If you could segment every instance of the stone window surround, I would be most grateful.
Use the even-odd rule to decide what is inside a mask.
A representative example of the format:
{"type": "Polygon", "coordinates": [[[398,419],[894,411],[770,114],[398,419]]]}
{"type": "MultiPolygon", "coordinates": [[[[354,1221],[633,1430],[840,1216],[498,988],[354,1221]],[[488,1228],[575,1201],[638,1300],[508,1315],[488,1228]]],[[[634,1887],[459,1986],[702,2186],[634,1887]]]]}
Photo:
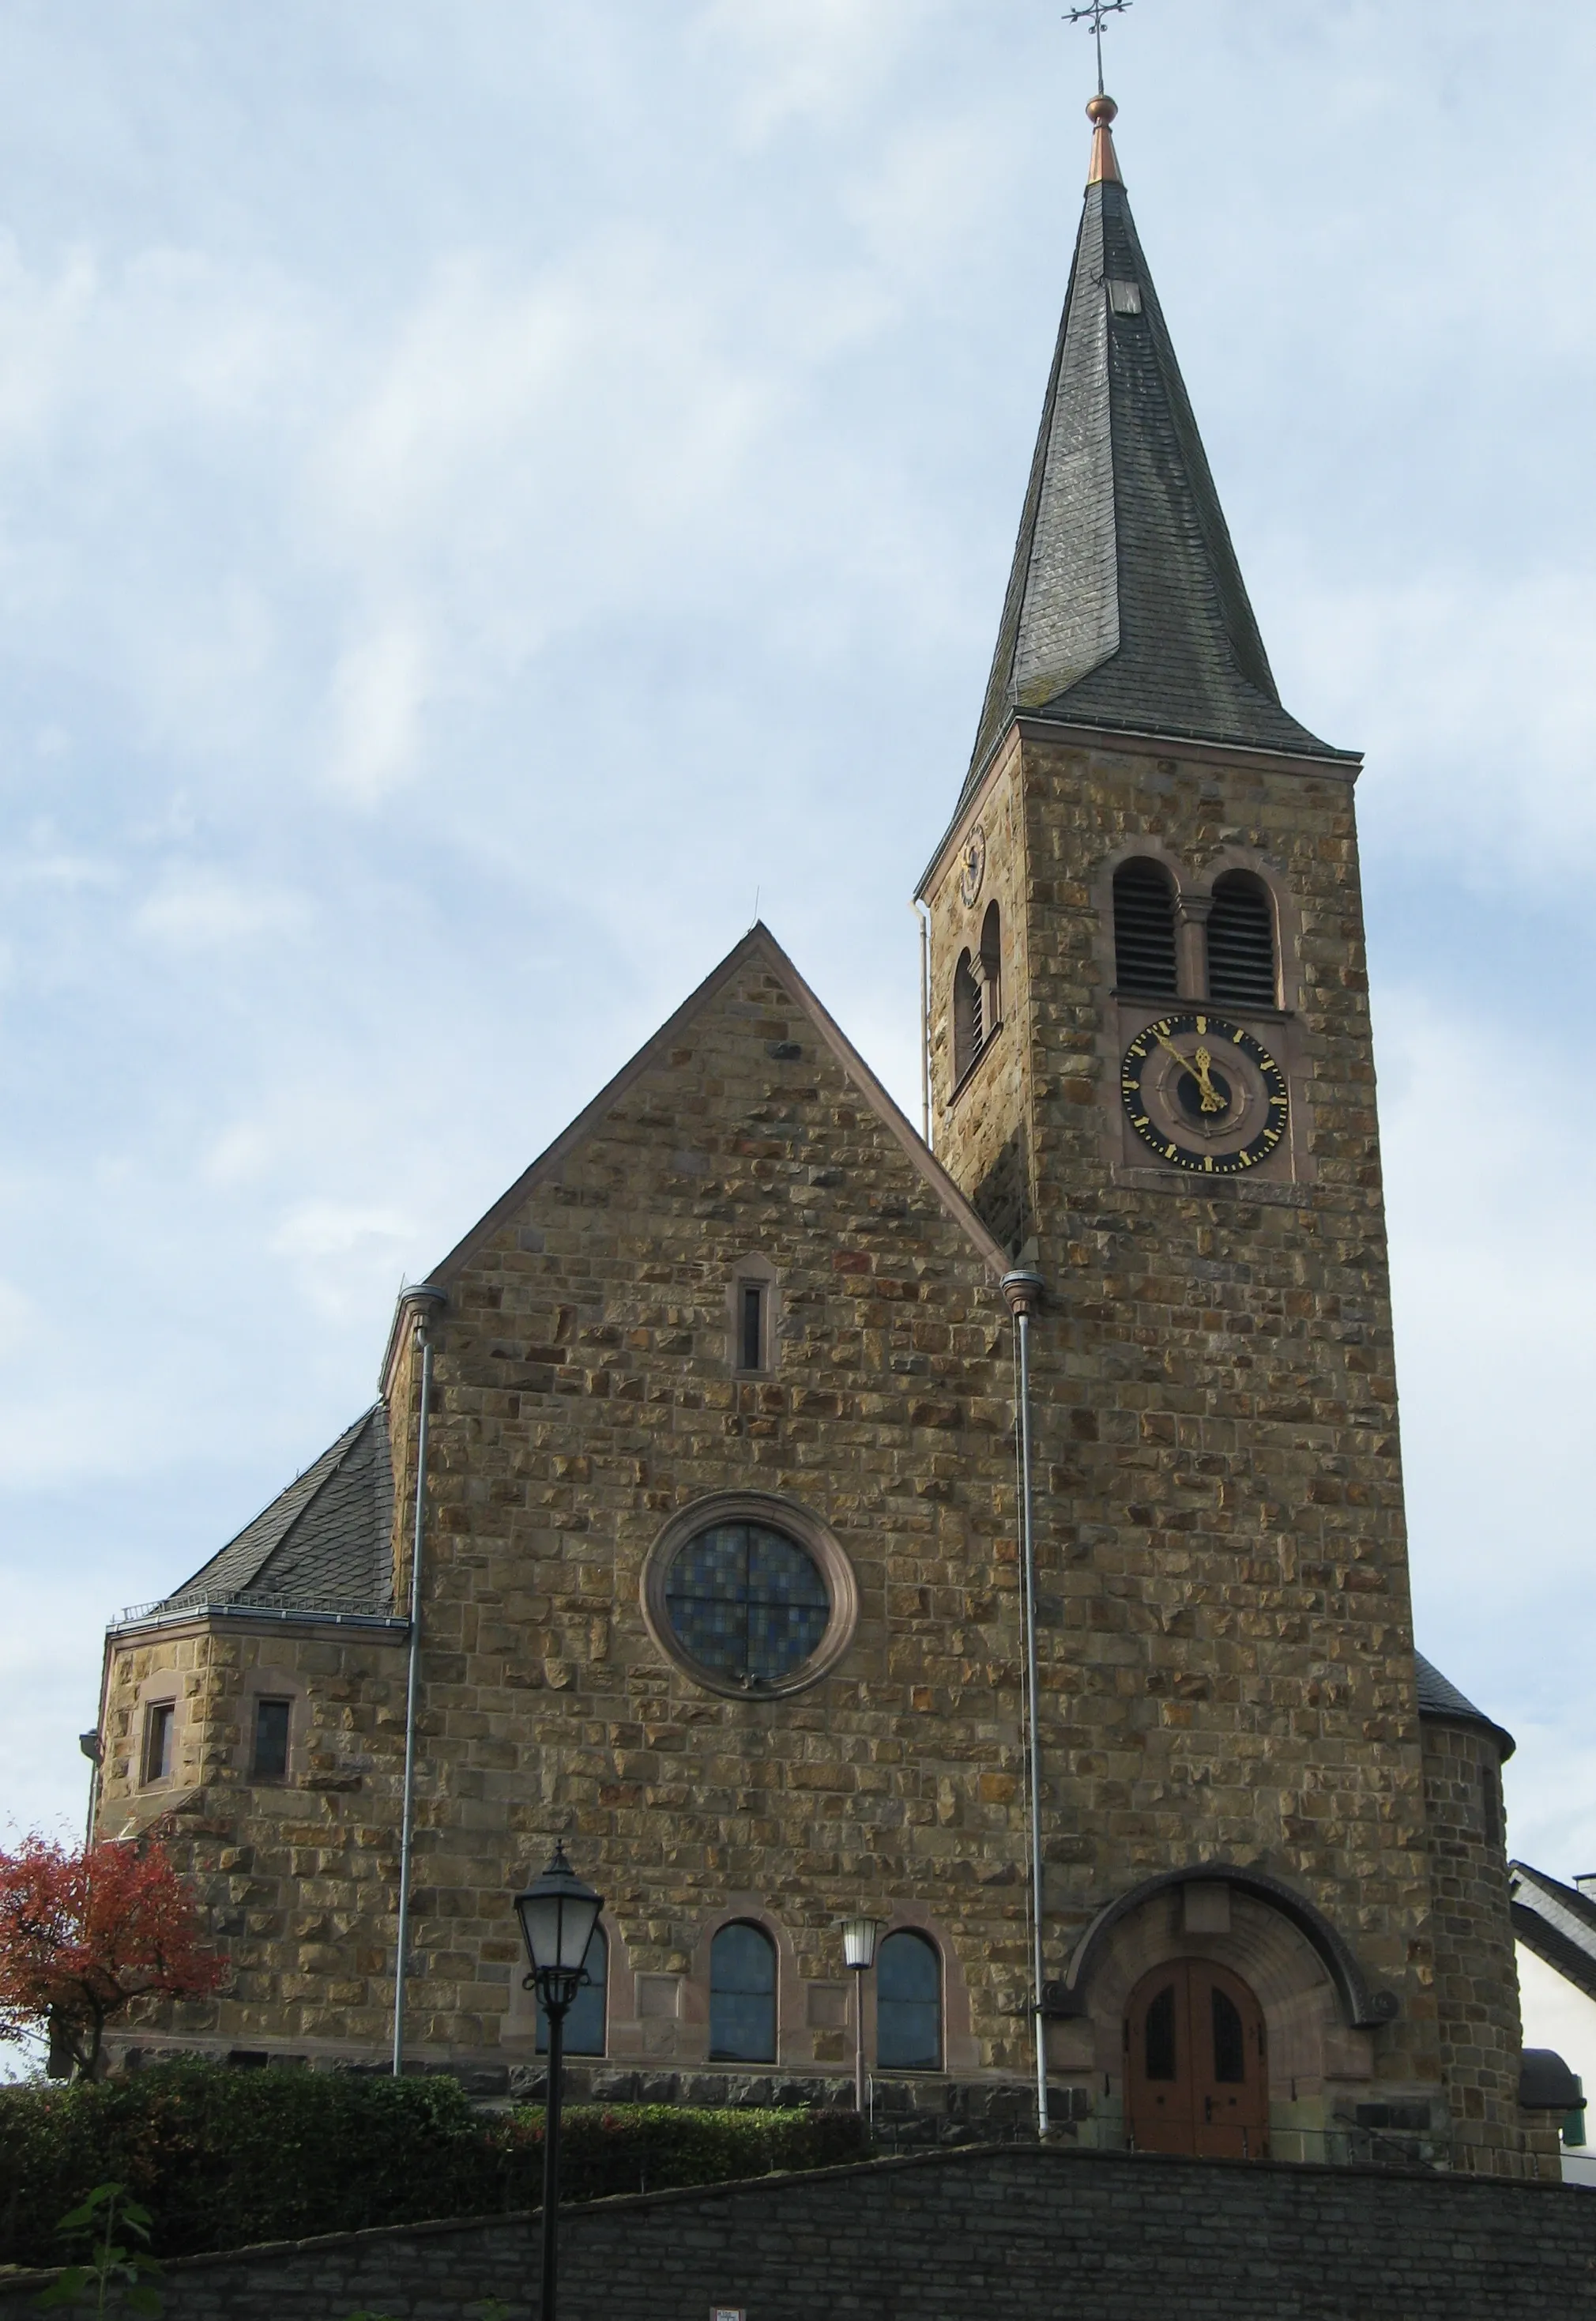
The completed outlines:
{"type": "Polygon", "coordinates": [[[1094,885],[1105,990],[1116,988],[1113,924],[1113,882],[1116,872],[1128,862],[1140,860],[1156,863],[1172,880],[1176,934],[1177,997],[1182,1005],[1208,1003],[1206,928],[1217,880],[1229,872],[1240,870],[1255,877],[1266,892],[1271,906],[1277,984],[1277,1006],[1270,1011],[1223,1004],[1241,1015],[1292,1015],[1299,1004],[1297,958],[1300,921],[1288,886],[1278,871],[1256,851],[1230,845],[1219,849],[1197,873],[1158,838],[1139,836],[1111,851],[1101,861],[1094,885]]]}
{"type": "Polygon", "coordinates": [[[133,1795],[168,1790],[177,1785],[182,1748],[187,1725],[185,1672],[174,1665],[156,1670],[141,1682],[134,1695],[130,1718],[127,1786],[133,1795]],[[144,1763],[150,1710],[168,1703],[173,1708],[170,1746],[170,1770],[164,1776],[150,1779],[145,1779],[144,1763]]]}
{"type": "Polygon", "coordinates": [[[662,1655],[698,1687],[725,1698],[747,1701],[776,1700],[815,1685],[832,1671],[851,1644],[859,1616],[858,1584],[850,1560],[829,1525],[812,1511],[794,1502],[762,1492],[733,1491],[711,1494],[677,1511],[661,1529],[645,1557],[640,1579],[641,1610],[650,1638],[662,1655]],[[830,1619],[817,1651],[788,1676],[751,1687],[722,1676],[691,1658],[676,1634],[666,1601],[666,1582],[676,1554],[692,1537],[719,1522],[756,1522],[789,1534],[812,1556],[826,1581],[831,1602],[830,1619]]]}
{"type": "Polygon", "coordinates": [[[304,1678],[288,1669],[262,1663],[246,1669],[239,1698],[240,1739],[235,1758],[241,1780],[255,1787],[278,1789],[295,1787],[303,1768],[309,1725],[309,1703],[304,1678]],[[258,1776],[254,1770],[254,1749],[257,1720],[256,1703],[262,1698],[289,1701],[289,1720],[287,1772],[282,1777],[258,1776]]]}
{"type": "MultiPolygon", "coordinates": [[[[735,1893],[701,1923],[685,1975],[635,1971],[621,1927],[608,1909],[599,1919],[609,1943],[605,2059],[611,2062],[705,2066],[710,2024],[711,1953],[715,1935],[729,1923],[754,1924],[772,1940],[776,1956],[776,2058],[773,2063],[717,2068],[813,2071],[812,2043],[816,2030],[844,2030],[851,2066],[854,1991],[864,1998],[866,2059],[872,2071],[875,2043],[875,1976],[855,1977],[842,1963],[840,1932],[836,1933],[833,1971],[805,1976],[784,1923],[758,1894],[735,1893]],[[812,1992],[836,1993],[843,2002],[837,2019],[822,2024],[812,2019],[812,1992]],[[670,2025],[663,2048],[649,2034],[670,2025]]],[[[969,1993],[954,1943],[929,1910],[912,1900],[893,1903],[882,1917],[880,1939],[908,1930],[929,1941],[941,1963],[942,2063],[940,2071],[883,2074],[892,2078],[939,2078],[980,2069],[980,2046],[973,2034],[969,1993]]],[[[518,1952],[511,1974],[509,2004],[501,2021],[500,2044],[530,2053],[535,2038],[535,2000],[521,1986],[525,1970],[518,1952]]]]}
{"type": "Polygon", "coordinates": [[[775,1375],[780,1361],[780,1277],[775,1265],[760,1252],[752,1252],[737,1260],[731,1269],[727,1288],[729,1368],[737,1378],[767,1378],[775,1375]],[[761,1361],[757,1369],[749,1370],[742,1365],[742,1291],[747,1285],[757,1285],[763,1292],[761,1316],[761,1361]]]}

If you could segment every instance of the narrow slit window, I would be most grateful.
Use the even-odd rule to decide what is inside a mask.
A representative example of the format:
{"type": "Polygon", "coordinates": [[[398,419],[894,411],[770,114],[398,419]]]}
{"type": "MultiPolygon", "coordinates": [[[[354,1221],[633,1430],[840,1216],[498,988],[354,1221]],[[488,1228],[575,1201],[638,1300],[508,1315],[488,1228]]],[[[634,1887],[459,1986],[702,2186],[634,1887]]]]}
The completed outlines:
{"type": "Polygon", "coordinates": [[[739,1288],[739,1367],[745,1371],[758,1371],[766,1367],[764,1355],[765,1310],[766,1291],[764,1285],[757,1282],[743,1282],[739,1288]]]}
{"type": "Polygon", "coordinates": [[[1121,865],[1112,882],[1117,988],[1127,995],[1156,998],[1174,997],[1178,994],[1174,890],[1168,874],[1158,864],[1141,859],[1121,865]]]}
{"type": "Polygon", "coordinates": [[[290,1701],[281,1698],[261,1698],[257,1700],[252,1759],[252,1775],[258,1780],[278,1781],[286,1779],[288,1770],[290,1701]]]}
{"type": "Polygon", "coordinates": [[[1216,881],[1207,928],[1209,997],[1214,1001],[1241,1006],[1274,1009],[1277,1003],[1277,977],[1273,912],[1270,895],[1261,880],[1248,872],[1228,872],[1216,881]]]}
{"type": "Polygon", "coordinates": [[[175,1702],[152,1703],[146,1710],[141,1778],[145,1785],[168,1779],[171,1774],[175,1721],[175,1702]]]}
{"type": "Polygon", "coordinates": [[[1483,1764],[1480,1769],[1483,1835],[1488,1845],[1496,1846],[1502,1842],[1503,1827],[1501,1779],[1499,1770],[1489,1764],[1483,1764]]]}

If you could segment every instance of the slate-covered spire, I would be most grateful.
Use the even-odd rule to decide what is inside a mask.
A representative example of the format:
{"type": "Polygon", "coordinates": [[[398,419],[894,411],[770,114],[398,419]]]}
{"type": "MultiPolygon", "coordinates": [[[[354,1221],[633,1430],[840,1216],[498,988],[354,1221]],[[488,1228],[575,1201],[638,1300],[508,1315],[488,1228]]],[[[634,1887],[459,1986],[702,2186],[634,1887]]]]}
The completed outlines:
{"type": "Polygon", "coordinates": [[[972,766],[973,782],[1016,710],[1075,724],[1340,758],[1282,709],[1167,332],[1136,233],[1112,141],[1113,100],[1099,95],[1085,108],[1093,126],[1092,164],[1075,255],[972,766]]]}

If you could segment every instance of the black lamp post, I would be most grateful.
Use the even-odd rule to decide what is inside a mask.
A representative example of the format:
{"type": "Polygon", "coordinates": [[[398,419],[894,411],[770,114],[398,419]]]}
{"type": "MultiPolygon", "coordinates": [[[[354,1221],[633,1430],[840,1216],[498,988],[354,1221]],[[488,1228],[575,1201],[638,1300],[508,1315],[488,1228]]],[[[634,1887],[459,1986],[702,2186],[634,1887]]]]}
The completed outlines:
{"type": "Polygon", "coordinates": [[[856,2112],[863,2117],[866,2108],[863,2012],[864,1976],[874,1964],[880,1923],[863,1914],[841,1921],[845,1962],[855,1977],[855,2072],[856,2112]]]}
{"type": "Polygon", "coordinates": [[[558,2285],[558,2220],[564,2019],[580,1988],[587,1981],[585,1960],[603,1905],[603,1898],[575,1875],[560,1841],[545,1871],[514,1900],[530,1969],[523,1987],[535,1989],[549,2023],[549,2038],[541,2241],[542,2250],[540,2321],[556,2321],[558,2285]]]}

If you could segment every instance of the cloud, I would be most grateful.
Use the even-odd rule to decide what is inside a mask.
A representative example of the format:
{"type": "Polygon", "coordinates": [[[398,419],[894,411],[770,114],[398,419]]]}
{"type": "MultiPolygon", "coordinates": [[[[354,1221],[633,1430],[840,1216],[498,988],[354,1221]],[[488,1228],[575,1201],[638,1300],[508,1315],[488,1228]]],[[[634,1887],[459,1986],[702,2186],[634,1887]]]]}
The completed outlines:
{"type": "Polygon", "coordinates": [[[413,1253],[418,1237],[413,1220],[394,1207],[313,1198],[298,1204],[285,1216],[269,1242],[273,1252],[291,1261],[301,1297],[324,1318],[341,1321],[370,1311],[374,1286],[389,1285],[396,1295],[405,1258],[413,1253]]]}
{"type": "Polygon", "coordinates": [[[1582,881],[1596,863],[1596,698],[1591,640],[1596,635],[1596,579],[1586,570],[1487,572],[1458,563],[1423,570],[1400,587],[1304,585],[1288,593],[1280,623],[1293,660],[1313,668],[1312,690],[1333,735],[1356,734],[1378,779],[1371,787],[1386,841],[1461,868],[1473,881],[1496,887],[1582,881]]]}
{"type": "Polygon", "coordinates": [[[364,806],[373,806],[414,771],[422,752],[423,712],[431,653],[421,623],[414,615],[398,614],[378,623],[370,633],[343,651],[334,667],[331,687],[334,735],[329,775],[334,785],[364,806]]]}
{"type": "Polygon", "coordinates": [[[200,867],[174,866],[133,914],[138,933],[174,950],[195,951],[217,949],[267,938],[298,936],[309,923],[309,907],[303,895],[246,886],[219,871],[200,867]]]}
{"type": "Polygon", "coordinates": [[[833,127],[866,111],[911,42],[926,36],[932,15],[944,12],[931,0],[711,0],[693,23],[689,42],[700,57],[734,57],[742,68],[734,115],[738,136],[748,146],[758,146],[792,123],[808,123],[833,127]]]}

